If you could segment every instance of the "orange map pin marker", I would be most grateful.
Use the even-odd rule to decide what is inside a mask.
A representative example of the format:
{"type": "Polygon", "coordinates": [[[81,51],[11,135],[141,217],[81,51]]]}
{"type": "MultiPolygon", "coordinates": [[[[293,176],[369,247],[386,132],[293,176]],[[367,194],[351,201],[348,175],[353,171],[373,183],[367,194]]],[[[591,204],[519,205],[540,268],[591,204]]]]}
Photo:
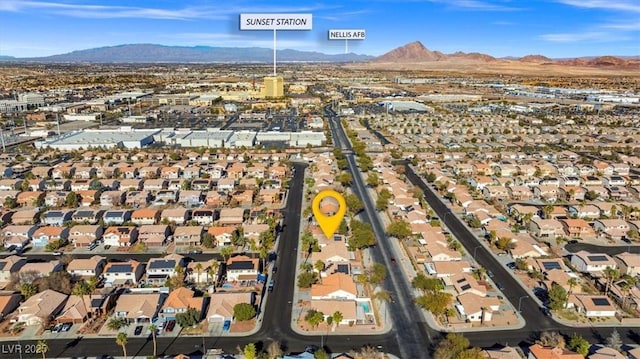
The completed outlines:
{"type": "Polygon", "coordinates": [[[339,193],[333,190],[324,190],[317,194],[313,200],[312,205],[313,214],[324,234],[328,239],[333,237],[334,234],[339,227],[342,220],[346,212],[346,202],[343,196],[339,193]]]}

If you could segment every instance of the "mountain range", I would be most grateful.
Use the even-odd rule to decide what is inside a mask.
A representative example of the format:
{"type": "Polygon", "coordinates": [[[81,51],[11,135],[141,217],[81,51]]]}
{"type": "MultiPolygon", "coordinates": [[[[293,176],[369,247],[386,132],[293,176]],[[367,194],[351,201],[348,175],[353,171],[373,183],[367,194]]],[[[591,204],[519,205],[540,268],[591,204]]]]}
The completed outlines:
{"type": "MultiPolygon", "coordinates": [[[[457,52],[450,54],[430,50],[418,40],[392,50],[378,57],[353,53],[341,54],[326,54],[319,52],[293,50],[289,49],[277,50],[277,61],[282,62],[321,62],[370,64],[376,66],[384,64],[395,64],[395,67],[411,64],[430,64],[434,66],[444,66],[448,64],[472,64],[480,66],[490,64],[497,66],[510,64],[537,65],[549,65],[579,67],[620,68],[632,70],[636,69],[640,70],[640,57],[617,57],[611,56],[585,57],[566,59],[553,59],[540,55],[530,55],[519,57],[496,58],[486,54],[457,52]]],[[[43,57],[19,58],[8,56],[0,56],[0,61],[58,63],[269,63],[273,61],[273,50],[268,48],[250,47],[251,48],[196,46],[192,47],[180,46],[168,46],[152,44],[127,44],[74,51],[69,53],[43,57]]]]}
{"type": "Polygon", "coordinates": [[[511,63],[516,62],[524,64],[551,65],[579,66],[586,67],[604,67],[627,68],[631,69],[636,68],[640,71],[640,57],[624,57],[626,58],[611,56],[587,57],[582,57],[570,59],[553,59],[540,55],[529,55],[518,58],[496,58],[487,54],[456,52],[452,54],[445,54],[439,51],[433,51],[428,49],[420,41],[416,41],[392,50],[383,55],[370,60],[370,63],[377,64],[393,63],[396,64],[415,64],[439,62],[448,63],[474,63],[478,64],[487,63],[511,63]]]}
{"type": "MultiPolygon", "coordinates": [[[[95,48],[75,51],[68,53],[43,57],[25,58],[4,57],[0,59],[23,62],[77,63],[268,63],[273,61],[273,49],[253,47],[246,48],[234,47],[221,47],[199,46],[190,47],[180,46],[168,46],[152,44],[126,44],[122,45],[95,48]]],[[[284,49],[277,51],[277,60],[283,62],[349,62],[370,60],[372,56],[351,53],[331,55],[317,52],[284,49]]]]}

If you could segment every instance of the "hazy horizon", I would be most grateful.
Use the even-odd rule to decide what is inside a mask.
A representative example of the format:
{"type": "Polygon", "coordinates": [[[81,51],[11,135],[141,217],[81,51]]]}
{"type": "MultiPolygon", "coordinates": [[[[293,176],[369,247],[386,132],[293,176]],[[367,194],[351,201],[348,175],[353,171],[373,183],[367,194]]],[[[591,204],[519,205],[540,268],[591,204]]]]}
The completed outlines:
{"type": "Polygon", "coordinates": [[[128,44],[153,44],[169,46],[256,47],[273,48],[272,31],[239,31],[239,17],[240,13],[313,13],[313,31],[277,31],[278,48],[334,54],[344,53],[344,40],[329,41],[326,34],[329,29],[358,28],[367,30],[366,40],[349,40],[349,52],[377,56],[413,41],[420,41],[429,49],[449,53],[458,51],[483,53],[496,57],[520,57],[534,53],[556,59],[590,56],[640,56],[640,4],[633,0],[608,1],[604,0],[536,0],[524,3],[505,0],[385,0],[342,2],[331,0],[305,5],[288,0],[275,5],[265,1],[239,2],[215,6],[200,0],[187,0],[182,2],[139,0],[134,5],[124,0],[106,1],[102,0],[80,1],[75,0],[41,1],[1,0],[0,5],[0,21],[3,25],[0,55],[19,57],[42,57],[101,47],[128,44]]]}

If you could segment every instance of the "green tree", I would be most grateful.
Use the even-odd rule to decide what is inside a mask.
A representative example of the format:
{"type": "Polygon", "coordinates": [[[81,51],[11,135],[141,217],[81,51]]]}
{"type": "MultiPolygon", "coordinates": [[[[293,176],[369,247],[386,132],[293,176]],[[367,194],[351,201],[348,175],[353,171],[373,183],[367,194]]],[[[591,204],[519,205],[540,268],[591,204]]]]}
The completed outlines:
{"type": "Polygon", "coordinates": [[[256,314],[256,309],[251,304],[247,303],[239,303],[234,306],[234,316],[236,320],[240,321],[244,321],[252,319],[256,314]]]}
{"type": "Polygon", "coordinates": [[[324,314],[321,312],[311,309],[312,310],[308,310],[305,316],[305,321],[306,321],[314,328],[315,328],[321,323],[324,321],[324,314]]]}
{"type": "Polygon", "coordinates": [[[367,176],[366,183],[369,187],[376,188],[379,184],[380,181],[378,175],[374,172],[369,172],[367,176]]]}
{"type": "Polygon", "coordinates": [[[243,353],[246,359],[256,359],[257,355],[257,351],[256,347],[254,343],[248,343],[243,349],[243,353]]]}
{"type": "Polygon", "coordinates": [[[507,237],[500,237],[496,240],[495,244],[497,248],[503,251],[507,251],[512,249],[515,248],[515,244],[513,243],[511,238],[507,237]]]}
{"type": "Polygon", "coordinates": [[[298,279],[297,284],[299,288],[309,288],[316,282],[317,276],[316,278],[316,273],[310,272],[303,272],[298,275],[298,279]]]}
{"type": "MultiPolygon", "coordinates": [[[[200,312],[193,308],[188,308],[186,312],[176,313],[176,322],[181,326],[179,327],[185,328],[194,326],[200,322],[200,312]]],[[[234,308],[234,315],[235,313],[235,306],[234,308]]]]}
{"type": "Polygon", "coordinates": [[[46,359],[46,354],[49,350],[49,346],[46,340],[38,340],[38,341],[36,345],[36,353],[41,354],[43,359],[46,359]]]}
{"type": "Polygon", "coordinates": [[[123,353],[124,358],[126,359],[127,357],[126,345],[128,340],[127,339],[127,334],[124,332],[119,332],[116,338],[116,343],[122,347],[123,353]]]}
{"type": "Polygon", "coordinates": [[[330,357],[329,355],[324,348],[320,348],[312,355],[314,355],[314,359],[330,359],[330,357]]]}
{"type": "Polygon", "coordinates": [[[443,291],[444,287],[440,279],[433,277],[426,276],[422,273],[418,273],[414,278],[411,283],[414,288],[420,290],[424,293],[429,292],[438,292],[443,291]]]}
{"type": "Polygon", "coordinates": [[[573,333],[570,338],[567,347],[571,350],[585,357],[588,355],[591,344],[585,339],[581,336],[576,333],[573,333]]]}
{"type": "Polygon", "coordinates": [[[30,297],[34,295],[38,292],[38,288],[35,284],[31,283],[22,283],[20,286],[20,291],[24,298],[27,299],[30,297]]]}
{"type": "Polygon", "coordinates": [[[551,288],[548,293],[549,297],[549,307],[554,310],[558,310],[564,308],[565,304],[567,300],[567,293],[565,289],[561,286],[555,283],[553,283],[551,288]]]}
{"type": "Polygon", "coordinates": [[[479,349],[480,348],[470,348],[470,344],[469,340],[460,334],[453,333],[449,333],[446,337],[437,344],[434,354],[434,359],[479,359],[484,357],[479,349]]]}
{"type": "Polygon", "coordinates": [[[409,223],[404,220],[395,220],[388,225],[386,231],[388,236],[395,237],[401,239],[405,239],[409,237],[412,233],[411,228],[409,223]]]}
{"type": "Polygon", "coordinates": [[[361,222],[356,220],[351,220],[351,235],[348,240],[348,244],[350,248],[355,249],[363,249],[372,246],[376,244],[376,239],[370,224],[361,222]]]}
{"type": "Polygon", "coordinates": [[[386,266],[380,263],[374,263],[372,267],[366,271],[369,283],[376,285],[380,284],[386,279],[387,273],[386,266]]]}
{"type": "Polygon", "coordinates": [[[202,245],[206,248],[214,248],[216,243],[215,242],[213,235],[212,235],[208,232],[204,232],[202,238],[203,238],[202,243],[202,245]]]}
{"type": "Polygon", "coordinates": [[[79,204],[79,195],[72,191],[66,195],[65,202],[66,207],[73,208],[77,208],[79,204]]]}
{"type": "Polygon", "coordinates": [[[351,174],[347,172],[342,172],[341,174],[337,176],[337,180],[342,186],[347,187],[351,185],[353,179],[352,178],[351,174]]]}
{"type": "Polygon", "coordinates": [[[388,199],[378,196],[378,197],[376,200],[376,210],[381,211],[383,211],[387,209],[389,204],[388,199]]]}
{"type": "Polygon", "coordinates": [[[350,193],[345,196],[345,202],[348,210],[351,215],[355,215],[359,213],[364,207],[362,203],[358,197],[354,194],[350,193]]]}
{"type": "Polygon", "coordinates": [[[425,180],[429,183],[431,183],[435,182],[436,178],[436,174],[432,172],[428,172],[425,176],[425,180]]]}
{"type": "Polygon", "coordinates": [[[3,205],[5,208],[12,209],[16,208],[18,205],[16,198],[12,196],[7,196],[9,197],[6,197],[3,203],[3,205]]]}
{"type": "Polygon", "coordinates": [[[433,313],[434,316],[440,316],[446,313],[446,309],[452,302],[452,296],[450,293],[442,292],[434,292],[432,293],[423,295],[415,299],[415,303],[422,308],[429,311],[433,313]]]}

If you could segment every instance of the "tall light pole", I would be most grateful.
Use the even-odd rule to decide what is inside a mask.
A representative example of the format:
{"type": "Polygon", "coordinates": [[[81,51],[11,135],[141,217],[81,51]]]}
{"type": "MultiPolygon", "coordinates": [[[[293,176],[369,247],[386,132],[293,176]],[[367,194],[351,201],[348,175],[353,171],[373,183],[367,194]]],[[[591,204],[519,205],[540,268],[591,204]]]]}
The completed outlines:
{"type": "Polygon", "coordinates": [[[530,298],[528,297],[530,296],[527,295],[519,297],[518,304],[518,313],[521,313],[521,303],[522,299],[526,298],[530,298]]]}

